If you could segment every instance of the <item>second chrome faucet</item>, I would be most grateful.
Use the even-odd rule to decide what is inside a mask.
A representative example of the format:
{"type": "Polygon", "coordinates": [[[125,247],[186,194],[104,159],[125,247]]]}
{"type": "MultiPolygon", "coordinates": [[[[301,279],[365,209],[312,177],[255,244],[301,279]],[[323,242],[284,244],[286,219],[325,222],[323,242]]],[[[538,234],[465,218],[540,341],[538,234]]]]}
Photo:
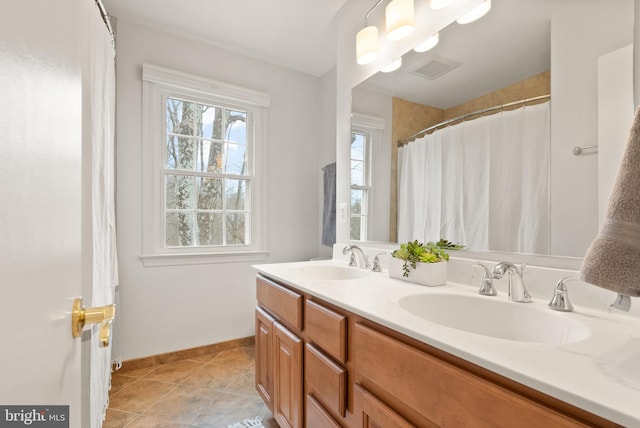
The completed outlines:
{"type": "Polygon", "coordinates": [[[508,298],[513,301],[524,303],[527,303],[532,301],[531,295],[526,288],[522,275],[523,273],[521,269],[509,262],[501,262],[494,267],[492,271],[493,278],[500,279],[506,274],[508,275],[508,298]]]}

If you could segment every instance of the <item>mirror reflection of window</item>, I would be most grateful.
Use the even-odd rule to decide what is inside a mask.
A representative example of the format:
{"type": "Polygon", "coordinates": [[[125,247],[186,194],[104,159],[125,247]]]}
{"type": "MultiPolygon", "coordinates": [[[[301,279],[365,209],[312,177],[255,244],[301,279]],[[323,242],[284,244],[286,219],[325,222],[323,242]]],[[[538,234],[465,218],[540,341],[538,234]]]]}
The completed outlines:
{"type": "Polygon", "coordinates": [[[350,240],[367,240],[367,222],[369,207],[368,200],[368,196],[371,189],[369,169],[370,161],[369,162],[370,142],[371,138],[369,133],[365,131],[355,130],[352,133],[350,162],[351,172],[351,191],[350,214],[350,240]]]}

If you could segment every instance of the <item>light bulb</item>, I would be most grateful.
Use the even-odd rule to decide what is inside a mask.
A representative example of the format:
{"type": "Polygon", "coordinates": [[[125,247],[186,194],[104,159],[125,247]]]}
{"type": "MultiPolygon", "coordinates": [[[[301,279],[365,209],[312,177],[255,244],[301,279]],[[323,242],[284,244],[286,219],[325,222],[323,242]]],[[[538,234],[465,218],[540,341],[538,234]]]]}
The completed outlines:
{"type": "Polygon", "coordinates": [[[450,5],[455,0],[429,0],[430,7],[433,11],[434,10],[442,9],[450,5]]]}
{"type": "Polygon", "coordinates": [[[466,14],[456,20],[460,24],[467,24],[475,21],[485,15],[491,8],[491,0],[484,0],[482,3],[466,14]]]}
{"type": "Polygon", "coordinates": [[[414,28],[414,0],[392,0],[386,8],[386,33],[388,39],[394,41],[402,39],[412,32],[414,28]]]}
{"type": "Polygon", "coordinates": [[[361,65],[369,64],[377,58],[378,52],[378,29],[374,26],[367,26],[358,32],[356,38],[356,49],[357,63],[361,65]]]}
{"type": "Polygon", "coordinates": [[[420,52],[420,53],[429,51],[431,49],[437,45],[439,41],[439,33],[436,33],[415,47],[414,46],[414,51],[416,52],[420,52]]]}

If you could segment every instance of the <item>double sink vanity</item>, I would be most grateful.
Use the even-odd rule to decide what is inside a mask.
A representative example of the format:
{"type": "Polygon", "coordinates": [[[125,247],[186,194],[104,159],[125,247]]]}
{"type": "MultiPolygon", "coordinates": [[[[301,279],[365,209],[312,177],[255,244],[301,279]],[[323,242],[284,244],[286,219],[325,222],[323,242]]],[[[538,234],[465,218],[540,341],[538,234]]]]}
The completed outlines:
{"type": "MultiPolygon", "coordinates": [[[[539,286],[532,280],[532,303],[519,303],[508,300],[502,282],[497,283],[498,296],[481,296],[477,290],[482,276],[468,277],[473,284],[454,282],[463,274],[450,274],[446,286],[426,287],[388,277],[386,270],[379,272],[351,267],[334,256],[335,260],[258,265],[256,323],[256,387],[281,427],[501,427],[640,426],[640,317],[593,305],[584,305],[593,287],[583,283],[568,283],[577,301],[573,312],[554,312],[547,306],[554,284],[539,286]]],[[[449,263],[455,270],[473,272],[471,260],[453,258],[449,263]]]]}

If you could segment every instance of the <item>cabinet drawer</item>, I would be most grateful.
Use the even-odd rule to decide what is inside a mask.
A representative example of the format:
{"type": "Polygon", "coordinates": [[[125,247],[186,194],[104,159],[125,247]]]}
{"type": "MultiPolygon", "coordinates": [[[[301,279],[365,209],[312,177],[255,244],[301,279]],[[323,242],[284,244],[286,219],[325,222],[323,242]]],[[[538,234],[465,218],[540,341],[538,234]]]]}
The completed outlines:
{"type": "Polygon", "coordinates": [[[302,310],[303,296],[269,280],[259,277],[257,280],[257,299],[261,306],[266,308],[280,320],[285,322],[292,327],[300,331],[302,330],[302,310]]]}
{"type": "Polygon", "coordinates": [[[336,422],[334,418],[328,414],[318,401],[311,395],[307,393],[306,408],[306,428],[342,428],[340,424],[336,422]]]}
{"type": "Polygon", "coordinates": [[[307,336],[309,339],[340,362],[346,363],[347,351],[347,339],[346,335],[347,325],[347,318],[313,301],[306,300],[305,305],[305,325],[307,336]]]}
{"type": "Polygon", "coordinates": [[[408,422],[376,397],[358,384],[354,385],[354,397],[356,412],[356,419],[362,422],[362,428],[373,428],[377,427],[392,428],[415,428],[415,426],[408,422]]]}
{"type": "Polygon", "coordinates": [[[334,362],[311,344],[307,343],[305,349],[305,379],[307,383],[307,391],[309,392],[329,410],[340,416],[344,417],[346,408],[346,385],[347,377],[346,369],[334,362]]]}
{"type": "Polygon", "coordinates": [[[385,401],[400,412],[404,408],[418,413],[440,427],[453,427],[468,426],[492,428],[522,426],[524,421],[530,427],[576,427],[585,425],[554,410],[463,370],[429,354],[416,349],[406,344],[361,324],[356,324],[354,336],[355,344],[355,362],[358,378],[368,385],[373,384],[385,393],[385,401]]]}

